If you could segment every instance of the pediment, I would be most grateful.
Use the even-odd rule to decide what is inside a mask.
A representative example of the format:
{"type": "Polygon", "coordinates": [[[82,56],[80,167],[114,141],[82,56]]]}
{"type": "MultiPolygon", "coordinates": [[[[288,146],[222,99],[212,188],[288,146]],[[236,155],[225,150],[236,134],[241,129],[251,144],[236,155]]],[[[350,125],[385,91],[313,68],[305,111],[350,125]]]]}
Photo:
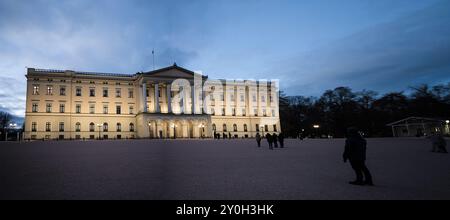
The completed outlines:
{"type": "Polygon", "coordinates": [[[142,73],[146,76],[162,78],[178,78],[193,79],[195,74],[197,74],[190,70],[175,65],[164,68],[144,73],[142,73]]]}

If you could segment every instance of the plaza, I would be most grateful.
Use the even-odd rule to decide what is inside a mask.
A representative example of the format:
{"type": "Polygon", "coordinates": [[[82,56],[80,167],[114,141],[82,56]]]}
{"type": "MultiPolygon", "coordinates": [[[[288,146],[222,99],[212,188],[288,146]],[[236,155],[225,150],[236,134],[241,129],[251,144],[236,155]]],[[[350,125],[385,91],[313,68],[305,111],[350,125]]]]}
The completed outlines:
{"type": "Polygon", "coordinates": [[[213,140],[209,139],[185,140],[155,140],[61,141],[2,142],[0,146],[0,177],[0,199],[174,199],[178,200],[209,199],[243,199],[260,200],[271,199],[292,200],[315,199],[450,199],[450,160],[448,154],[431,153],[429,140],[413,138],[381,138],[368,140],[368,165],[374,176],[375,186],[354,186],[347,183],[355,177],[348,163],[343,163],[341,154],[343,149],[344,139],[332,139],[286,140],[286,148],[270,151],[264,139],[261,148],[256,147],[256,141],[249,139],[213,140]]]}

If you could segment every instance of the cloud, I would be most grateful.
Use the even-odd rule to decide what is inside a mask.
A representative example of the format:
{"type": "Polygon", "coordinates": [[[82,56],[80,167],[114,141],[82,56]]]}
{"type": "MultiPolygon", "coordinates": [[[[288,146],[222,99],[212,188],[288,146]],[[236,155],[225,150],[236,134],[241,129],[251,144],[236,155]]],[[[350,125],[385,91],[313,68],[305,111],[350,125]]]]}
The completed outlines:
{"type": "Polygon", "coordinates": [[[289,93],[312,94],[316,95],[323,91],[324,87],[332,88],[344,85],[359,89],[373,89],[381,91],[397,90],[403,90],[409,85],[424,82],[436,83],[442,81],[449,81],[450,61],[450,16],[450,2],[445,1],[433,6],[390,22],[383,23],[359,32],[315,50],[309,51],[283,63],[284,66],[292,67],[284,73],[282,69],[278,71],[286,78],[291,77],[286,86],[289,93]],[[313,86],[317,84],[321,86],[313,86]]]}

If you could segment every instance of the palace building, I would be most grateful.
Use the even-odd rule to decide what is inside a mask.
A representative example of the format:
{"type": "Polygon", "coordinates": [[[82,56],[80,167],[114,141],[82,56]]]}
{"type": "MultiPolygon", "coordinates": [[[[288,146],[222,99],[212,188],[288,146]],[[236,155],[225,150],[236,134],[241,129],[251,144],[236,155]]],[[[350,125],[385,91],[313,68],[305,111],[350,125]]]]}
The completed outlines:
{"type": "Polygon", "coordinates": [[[234,80],[212,80],[203,75],[175,65],[147,72],[141,72],[134,74],[118,74],[27,68],[27,89],[24,139],[111,139],[146,138],[211,138],[216,134],[240,138],[253,137],[258,133],[280,133],[280,128],[278,104],[278,86],[276,81],[234,80]]]}

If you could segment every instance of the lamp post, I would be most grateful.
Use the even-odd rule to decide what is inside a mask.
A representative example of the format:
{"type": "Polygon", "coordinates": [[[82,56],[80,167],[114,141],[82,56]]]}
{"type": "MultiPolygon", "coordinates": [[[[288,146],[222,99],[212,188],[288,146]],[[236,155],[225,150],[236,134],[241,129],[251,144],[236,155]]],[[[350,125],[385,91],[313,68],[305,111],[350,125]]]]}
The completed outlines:
{"type": "MultiPolygon", "coordinates": [[[[319,127],[320,129],[320,125],[316,124],[312,126],[314,127],[313,128],[317,131],[315,132],[317,136],[319,134],[318,131],[319,127]]],[[[319,137],[320,139],[320,136],[319,137]]]]}
{"type": "Polygon", "coordinates": [[[446,124],[445,128],[447,136],[449,134],[450,134],[449,126],[450,120],[446,120],[445,122],[446,124]]]}
{"type": "Polygon", "coordinates": [[[101,135],[100,137],[101,133],[100,135],[101,129],[102,124],[101,126],[101,124],[97,124],[98,128],[99,135],[98,136],[99,141],[101,139],[101,135]]]}
{"type": "Polygon", "coordinates": [[[199,128],[201,128],[201,132],[200,137],[203,138],[204,130],[205,125],[203,123],[199,125],[199,128]]]}

